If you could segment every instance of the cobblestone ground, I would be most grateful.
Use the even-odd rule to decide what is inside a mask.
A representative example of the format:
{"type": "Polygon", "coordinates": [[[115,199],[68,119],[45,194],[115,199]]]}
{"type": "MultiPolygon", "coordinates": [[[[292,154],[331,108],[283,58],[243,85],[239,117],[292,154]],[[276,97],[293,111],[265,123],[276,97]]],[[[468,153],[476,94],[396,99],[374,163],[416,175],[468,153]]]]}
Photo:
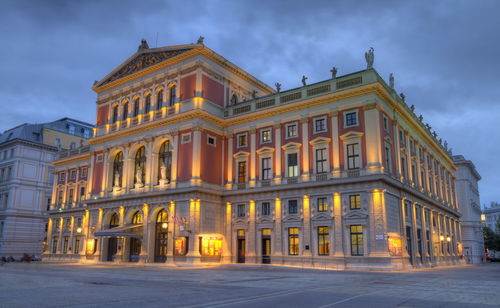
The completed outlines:
{"type": "Polygon", "coordinates": [[[431,269],[400,273],[356,271],[328,271],[268,266],[236,265],[225,265],[209,267],[180,267],[93,265],[34,263],[30,264],[6,264],[0,267],[0,307],[212,307],[371,307],[500,307],[500,264],[491,264],[431,269]]]}

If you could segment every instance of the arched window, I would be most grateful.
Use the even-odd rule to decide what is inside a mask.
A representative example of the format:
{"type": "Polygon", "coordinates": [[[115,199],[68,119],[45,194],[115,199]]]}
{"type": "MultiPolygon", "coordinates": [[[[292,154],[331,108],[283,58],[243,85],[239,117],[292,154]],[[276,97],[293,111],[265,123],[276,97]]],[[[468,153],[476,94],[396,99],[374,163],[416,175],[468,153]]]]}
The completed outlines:
{"type": "Polygon", "coordinates": [[[151,96],[152,95],[148,94],[145,99],[145,113],[148,113],[151,109],[151,96]]]}
{"type": "Polygon", "coordinates": [[[133,224],[142,224],[143,222],[143,216],[141,212],[139,211],[137,211],[133,216],[131,222],[133,224]]]}
{"type": "Polygon", "coordinates": [[[113,106],[112,117],[112,123],[115,123],[118,119],[118,106],[114,105],[116,106],[113,106]]]}
{"type": "Polygon", "coordinates": [[[236,95],[237,94],[233,94],[230,101],[232,106],[233,105],[234,105],[238,103],[238,99],[236,95]]]}
{"type": "Polygon", "coordinates": [[[113,162],[113,186],[116,187],[122,187],[123,169],[123,154],[120,150],[116,155],[113,162]]]}
{"type": "MultiPolygon", "coordinates": [[[[160,210],[157,216],[156,222],[159,223],[167,223],[168,221],[168,214],[166,210],[165,209],[161,209],[163,210],[160,210]]],[[[166,229],[165,227],[164,229],[166,229]]]]}
{"type": "Polygon", "coordinates": [[[110,220],[109,227],[110,228],[114,228],[119,226],[119,219],[117,214],[115,213],[113,213],[110,220]]]}
{"type": "Polygon", "coordinates": [[[157,110],[161,109],[163,104],[163,90],[159,90],[157,93],[157,97],[156,101],[157,99],[156,106],[157,110]]]}
{"type": "Polygon", "coordinates": [[[155,262],[165,262],[167,258],[168,238],[168,214],[165,209],[161,209],[157,215],[156,219],[156,223],[155,244],[155,262]]]}
{"type": "Polygon", "coordinates": [[[142,147],[138,149],[135,156],[134,183],[137,184],[144,184],[145,180],[145,161],[146,163],[145,149],[143,145],[142,147]]]}
{"type": "Polygon", "coordinates": [[[159,151],[158,172],[158,181],[160,182],[161,180],[165,182],[166,183],[170,183],[171,177],[172,152],[170,143],[167,139],[161,146],[159,151]]]}
{"type": "Polygon", "coordinates": [[[125,102],[123,105],[123,107],[122,120],[126,120],[128,117],[128,102],[125,102]]]}
{"type": "Polygon", "coordinates": [[[173,106],[175,104],[176,94],[176,85],[174,85],[170,87],[170,91],[169,106],[173,106]]]}
{"type": "Polygon", "coordinates": [[[138,116],[139,112],[139,99],[136,99],[134,103],[133,115],[134,117],[138,116]]]}

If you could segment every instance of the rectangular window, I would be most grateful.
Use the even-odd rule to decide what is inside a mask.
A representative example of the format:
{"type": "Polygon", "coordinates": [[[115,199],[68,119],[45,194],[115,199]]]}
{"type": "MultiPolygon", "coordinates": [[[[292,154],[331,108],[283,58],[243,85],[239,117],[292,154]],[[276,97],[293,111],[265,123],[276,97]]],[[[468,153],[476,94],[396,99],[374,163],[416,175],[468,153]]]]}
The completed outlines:
{"type": "Polygon", "coordinates": [[[288,213],[291,214],[297,214],[298,212],[298,204],[297,200],[289,200],[288,203],[288,213]]]}
{"type": "Polygon", "coordinates": [[[245,134],[241,134],[243,135],[238,135],[237,139],[238,141],[238,147],[246,147],[247,145],[247,135],[245,134]]]}
{"type": "Polygon", "coordinates": [[[406,159],[403,157],[401,157],[401,176],[406,179],[407,178],[406,171],[406,159]]]}
{"type": "Polygon", "coordinates": [[[262,208],[261,212],[262,216],[269,216],[271,212],[270,207],[270,203],[268,202],[263,202],[261,205],[261,210],[262,208]]]}
{"type": "Polygon", "coordinates": [[[298,136],[298,129],[297,124],[289,124],[285,127],[287,128],[287,138],[296,137],[298,136]]]}
{"type": "Polygon", "coordinates": [[[314,132],[323,132],[327,131],[326,124],[326,118],[317,118],[319,119],[314,119],[314,132]]]}
{"type": "Polygon", "coordinates": [[[261,163],[262,161],[262,180],[267,180],[271,179],[271,158],[267,157],[268,158],[262,158],[261,163]]]}
{"type": "Polygon", "coordinates": [[[323,197],[317,199],[317,211],[320,212],[326,212],[328,209],[327,198],[323,197]]]}
{"type": "Polygon", "coordinates": [[[245,209],[245,204],[239,204],[237,207],[237,213],[238,217],[244,217],[246,216],[245,209]]]}
{"type": "Polygon", "coordinates": [[[391,155],[391,151],[390,146],[389,144],[385,144],[385,160],[386,164],[387,172],[392,172],[391,155]]]}
{"type": "Polygon", "coordinates": [[[386,116],[384,116],[383,119],[383,126],[385,131],[388,132],[389,132],[389,127],[388,120],[386,116]]]}
{"type": "Polygon", "coordinates": [[[288,177],[297,177],[298,175],[298,154],[296,153],[291,153],[287,155],[288,169],[288,177]]]}
{"type": "MultiPolygon", "coordinates": [[[[122,120],[126,120],[128,117],[128,103],[126,103],[123,106],[123,108],[122,112],[123,112],[122,116],[122,120]]],[[[87,131],[86,129],[84,132],[84,136],[86,131],[87,133],[87,131]]],[[[83,136],[86,138],[87,138],[89,137],[83,136]]]]}
{"type": "Polygon", "coordinates": [[[65,172],[61,172],[60,175],[59,180],[60,182],[64,182],[65,180],[65,172]]]}
{"type": "Polygon", "coordinates": [[[412,179],[413,183],[418,184],[417,174],[416,171],[416,167],[414,162],[412,162],[411,165],[412,179]]]}
{"type": "Polygon", "coordinates": [[[63,239],[63,252],[61,253],[65,254],[67,253],[68,247],[69,237],[67,236],[66,235],[63,239]]]}
{"type": "Polygon", "coordinates": [[[75,180],[76,178],[76,170],[71,170],[70,173],[70,180],[75,180]]]}
{"type": "Polygon", "coordinates": [[[289,229],[288,227],[288,254],[291,255],[298,255],[299,253],[299,233],[298,228],[294,227],[290,227],[289,229]]]}
{"type": "Polygon", "coordinates": [[[360,195],[350,195],[349,198],[350,209],[359,209],[361,208],[360,195]]]}
{"type": "Polygon", "coordinates": [[[207,136],[207,144],[214,146],[216,145],[216,138],[212,136],[207,136]]]}
{"type": "Polygon", "coordinates": [[[81,187],[80,188],[80,193],[79,200],[81,201],[85,200],[85,187],[83,186],[81,187]]]}
{"type": "Polygon", "coordinates": [[[399,130],[399,140],[402,146],[403,144],[404,146],[404,135],[402,130],[399,130]]]}
{"type": "Polygon", "coordinates": [[[357,169],[361,168],[360,167],[359,160],[360,155],[359,150],[359,145],[358,143],[354,143],[352,144],[347,144],[346,149],[347,147],[347,164],[348,170],[357,169]]]}
{"type": "Polygon", "coordinates": [[[57,237],[53,237],[52,244],[52,252],[53,254],[57,253],[58,238],[57,237]]]}
{"type": "Polygon", "coordinates": [[[134,117],[138,116],[139,112],[139,101],[137,98],[134,103],[133,115],[134,117]]]}
{"type": "Polygon", "coordinates": [[[364,252],[363,251],[363,233],[362,226],[360,225],[351,225],[350,227],[351,247],[351,255],[354,256],[363,256],[364,252]]]}
{"type": "Polygon", "coordinates": [[[272,141],[271,136],[271,130],[269,129],[265,130],[262,130],[261,133],[261,143],[268,143],[272,141]]]}
{"type": "Polygon", "coordinates": [[[59,206],[62,205],[63,201],[63,190],[59,190],[57,196],[57,203],[59,206]]]}
{"type": "Polygon", "coordinates": [[[329,236],[329,232],[328,227],[318,227],[318,255],[329,255],[330,253],[329,236]]]}
{"type": "Polygon", "coordinates": [[[246,183],[246,161],[240,161],[242,162],[238,162],[238,183],[246,183]]]}
{"type": "Polygon", "coordinates": [[[349,113],[345,113],[345,126],[347,127],[354,126],[358,125],[357,120],[357,112],[347,112],[349,113]]]}
{"type": "Polygon", "coordinates": [[[85,167],[81,169],[81,178],[86,178],[87,176],[88,168],[85,167]]]}
{"type": "Polygon", "coordinates": [[[69,204],[73,203],[74,191],[74,189],[72,188],[70,188],[68,193],[68,197],[67,202],[69,204]]]}
{"type": "Polygon", "coordinates": [[[316,173],[319,174],[328,172],[327,159],[327,149],[325,148],[321,149],[316,149],[316,173]]]}
{"type": "Polygon", "coordinates": [[[80,236],[76,236],[75,238],[74,245],[74,251],[73,249],[74,254],[79,254],[80,246],[80,236]]]}

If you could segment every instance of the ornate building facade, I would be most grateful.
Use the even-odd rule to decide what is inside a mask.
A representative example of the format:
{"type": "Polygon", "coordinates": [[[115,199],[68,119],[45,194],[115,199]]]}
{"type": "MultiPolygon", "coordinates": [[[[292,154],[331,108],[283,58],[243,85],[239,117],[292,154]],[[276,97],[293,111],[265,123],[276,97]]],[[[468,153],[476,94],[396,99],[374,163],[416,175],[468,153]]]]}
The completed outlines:
{"type": "Polygon", "coordinates": [[[87,262],[231,262],[264,263],[333,268],[401,269],[461,263],[460,228],[454,181],[455,166],[446,149],[406,104],[373,68],[373,50],[366,54],[368,69],[339,77],[332,69],[332,79],[309,85],[304,77],[302,87],[284,91],[276,91],[208,48],[203,43],[150,49],[144,40],[134,55],[92,87],[98,96],[95,134],[88,153],[62,158],[55,163],[57,179],[50,215],[46,259],[55,260],[77,259],[87,262]],[[66,175],[76,169],[76,179],[69,181],[66,175]],[[84,178],[79,171],[86,167],[88,171],[84,178]]]}

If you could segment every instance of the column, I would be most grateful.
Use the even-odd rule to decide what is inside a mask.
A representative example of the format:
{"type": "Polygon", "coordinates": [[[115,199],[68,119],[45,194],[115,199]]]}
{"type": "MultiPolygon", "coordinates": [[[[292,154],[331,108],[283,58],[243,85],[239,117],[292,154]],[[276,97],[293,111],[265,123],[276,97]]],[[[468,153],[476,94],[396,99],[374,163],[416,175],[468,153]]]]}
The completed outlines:
{"type": "MultiPolygon", "coordinates": [[[[149,213],[149,206],[148,204],[144,204],[142,208],[143,214],[143,233],[142,237],[141,250],[139,258],[139,262],[143,263],[152,261],[151,260],[149,256],[149,254],[151,242],[150,233],[151,235],[151,227],[155,228],[155,223],[148,223],[150,222],[149,213]]],[[[153,251],[153,262],[154,260],[154,249],[153,251]]],[[[154,241],[153,243],[153,248],[154,246],[154,241]]]]}
{"type": "Polygon", "coordinates": [[[302,127],[302,165],[301,163],[302,171],[302,180],[305,181],[309,181],[310,177],[309,154],[309,129],[308,120],[307,116],[305,116],[301,119],[302,127]]]}
{"type": "Polygon", "coordinates": [[[411,212],[412,218],[411,216],[412,224],[412,243],[413,241],[412,247],[414,247],[414,249],[412,249],[413,259],[415,263],[413,264],[416,264],[418,253],[418,247],[417,232],[417,228],[416,213],[417,209],[416,202],[412,202],[411,208],[411,212]]]}
{"type": "Polygon", "coordinates": [[[429,254],[427,242],[428,241],[427,236],[427,228],[426,213],[426,209],[422,205],[421,210],[421,218],[422,216],[421,222],[422,242],[422,252],[423,256],[425,256],[424,261],[425,263],[429,262],[427,257],[429,254]]]}
{"type": "Polygon", "coordinates": [[[332,173],[333,177],[337,178],[341,177],[340,158],[340,149],[339,151],[340,143],[338,127],[338,112],[336,111],[332,111],[331,113],[330,111],[331,122],[332,130],[331,128],[332,146],[332,153],[331,155],[333,164],[333,168],[332,173]]]}
{"type": "Polygon", "coordinates": [[[382,173],[383,168],[382,159],[382,144],[381,139],[380,116],[376,103],[372,103],[364,106],[365,132],[365,144],[367,155],[366,173],[382,173]]]}
{"type": "Polygon", "coordinates": [[[390,255],[387,248],[388,247],[387,238],[386,210],[385,209],[385,190],[374,189],[371,193],[367,194],[370,196],[370,222],[371,226],[370,239],[369,245],[370,244],[369,256],[389,257],[390,255]]]}
{"type": "MultiPolygon", "coordinates": [[[[100,258],[105,257],[103,253],[104,251],[104,241],[102,237],[98,239],[98,246],[99,246],[96,250],[96,255],[95,253],[96,259],[97,260],[103,261],[105,260],[100,258]]],[[[103,220],[103,209],[101,208],[99,209],[98,210],[98,219],[96,227],[96,231],[100,231],[102,230],[103,220]]]]}
{"type": "Polygon", "coordinates": [[[301,244],[300,242],[298,243],[302,245],[303,245],[303,249],[299,249],[299,251],[303,251],[303,256],[307,257],[311,257],[312,255],[311,227],[310,202],[310,198],[308,195],[304,195],[303,198],[303,236],[304,242],[301,244]],[[309,249],[305,249],[306,246],[309,246],[309,249]]]}
{"type": "Polygon", "coordinates": [[[282,237],[282,218],[281,199],[279,198],[275,198],[275,207],[274,211],[275,219],[274,242],[272,243],[274,247],[272,254],[273,254],[273,263],[274,263],[275,258],[278,264],[282,263],[283,252],[282,237]]]}
{"type": "Polygon", "coordinates": [[[101,195],[103,194],[107,194],[108,188],[108,187],[113,186],[112,180],[109,174],[111,167],[112,162],[110,162],[109,155],[109,151],[103,151],[102,154],[104,156],[104,160],[103,164],[104,168],[103,173],[103,178],[101,182],[101,195]]]}
{"type": "Polygon", "coordinates": [[[74,250],[73,243],[75,228],[74,229],[75,223],[74,225],[75,217],[73,216],[71,216],[70,233],[68,245],[68,254],[74,254],[74,250]]]}
{"type": "Polygon", "coordinates": [[[232,189],[233,179],[233,134],[231,133],[227,133],[229,134],[228,141],[228,154],[227,159],[228,157],[227,164],[227,180],[226,189],[230,190],[232,189]]]}
{"type": "Polygon", "coordinates": [[[167,263],[173,263],[174,259],[174,255],[173,252],[174,248],[175,226],[175,222],[174,218],[176,211],[176,205],[174,201],[170,201],[169,203],[168,214],[168,225],[167,229],[169,236],[167,236],[167,263]]]}
{"type": "Polygon", "coordinates": [[[134,187],[134,172],[135,166],[134,157],[130,155],[130,149],[127,149],[126,153],[124,153],[124,163],[122,172],[123,174],[122,185],[124,185],[127,193],[134,187]]]}
{"type": "Polygon", "coordinates": [[[222,262],[225,263],[229,263],[231,262],[232,240],[232,206],[231,202],[227,202],[226,204],[225,217],[225,239],[223,243],[223,249],[222,262]]]}
{"type": "Polygon", "coordinates": [[[246,255],[246,256],[250,262],[248,263],[256,263],[256,244],[257,239],[256,230],[256,218],[255,201],[250,199],[249,204],[249,224],[247,236],[248,244],[247,243],[248,251],[246,255]]]}
{"type": "Polygon", "coordinates": [[[434,247],[435,241],[434,243],[435,237],[434,233],[435,233],[433,221],[434,221],[434,211],[433,211],[429,209],[429,222],[430,226],[429,227],[431,239],[430,237],[430,250],[429,254],[430,256],[430,260],[433,265],[436,264],[436,253],[437,253],[434,248],[436,247],[434,247]]]}
{"type": "Polygon", "coordinates": [[[62,236],[63,230],[64,224],[63,226],[64,221],[62,217],[60,217],[57,222],[59,227],[58,238],[57,250],[57,254],[61,254],[62,252],[62,243],[63,241],[62,236]]]}
{"type": "Polygon", "coordinates": [[[200,173],[201,165],[201,127],[198,126],[193,128],[193,147],[192,168],[192,172],[191,185],[195,186],[199,186],[201,183],[200,173]]]}
{"type": "Polygon", "coordinates": [[[190,199],[189,210],[189,228],[190,232],[188,248],[189,248],[187,255],[192,263],[196,263],[199,262],[200,255],[199,248],[199,240],[198,233],[197,229],[198,229],[196,218],[196,211],[198,200],[194,199],[190,199]]]}
{"type": "Polygon", "coordinates": [[[407,257],[409,256],[406,248],[407,244],[406,229],[406,220],[405,209],[406,205],[405,200],[406,202],[406,197],[402,197],[401,202],[400,210],[401,224],[401,232],[400,232],[402,239],[402,257],[407,257]]]}
{"type": "Polygon", "coordinates": [[[342,208],[341,197],[340,193],[333,193],[333,208],[334,222],[333,226],[334,240],[333,255],[336,257],[344,257],[343,233],[343,225],[342,208]]]}
{"type": "Polygon", "coordinates": [[[92,153],[90,157],[90,168],[88,169],[87,176],[87,185],[85,198],[87,199],[89,198],[93,188],[93,177],[94,167],[95,157],[95,153],[92,153]]]}
{"type": "Polygon", "coordinates": [[[173,146],[172,155],[172,165],[171,176],[171,180],[170,187],[175,188],[177,182],[178,168],[178,153],[179,145],[178,147],[179,141],[179,132],[177,131],[173,133],[173,141],[172,148],[173,146]]]}
{"type": "Polygon", "coordinates": [[[152,186],[156,183],[153,179],[153,174],[156,172],[153,172],[153,147],[152,140],[149,138],[147,142],[145,150],[146,150],[145,156],[146,154],[145,175],[145,184],[146,190],[151,190],[152,186]]]}
{"type": "Polygon", "coordinates": [[[257,169],[256,158],[256,130],[254,127],[250,129],[250,177],[249,186],[251,187],[255,187],[256,185],[256,173],[257,169]]]}
{"type": "Polygon", "coordinates": [[[53,224],[53,220],[52,218],[48,218],[48,224],[47,235],[47,239],[46,250],[44,254],[51,255],[52,253],[52,246],[53,238],[52,240],[53,224]]]}
{"type": "Polygon", "coordinates": [[[401,178],[402,174],[401,163],[401,159],[400,155],[401,155],[400,145],[399,132],[399,128],[397,124],[397,120],[395,118],[394,121],[393,129],[394,133],[394,149],[395,159],[396,161],[394,165],[395,168],[399,178],[401,178]]]}
{"type": "Polygon", "coordinates": [[[275,176],[274,181],[275,184],[280,184],[282,179],[282,162],[281,141],[281,124],[277,123],[272,127],[274,127],[275,135],[275,148],[274,159],[275,157],[274,172],[275,176]]]}

